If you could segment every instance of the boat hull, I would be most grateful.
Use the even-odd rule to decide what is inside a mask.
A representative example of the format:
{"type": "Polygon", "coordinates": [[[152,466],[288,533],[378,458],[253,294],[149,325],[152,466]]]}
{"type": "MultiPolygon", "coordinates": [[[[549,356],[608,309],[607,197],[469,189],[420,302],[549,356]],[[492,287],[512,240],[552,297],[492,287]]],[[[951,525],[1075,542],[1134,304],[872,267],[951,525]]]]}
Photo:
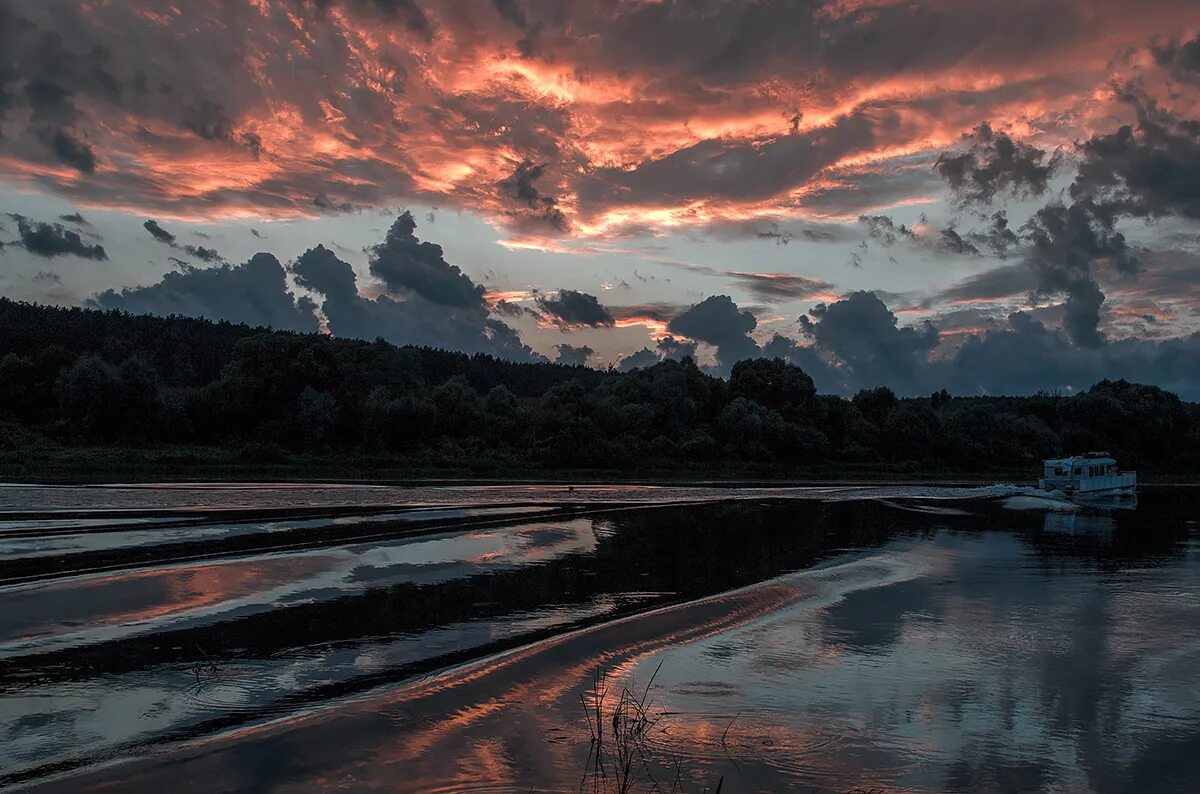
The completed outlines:
{"type": "Polygon", "coordinates": [[[1135,472],[1122,473],[1095,477],[1083,478],[1070,482],[1048,482],[1044,478],[1039,480],[1039,488],[1043,490],[1061,490],[1066,493],[1094,494],[1117,493],[1125,493],[1134,491],[1137,486],[1137,476],[1135,472]]]}

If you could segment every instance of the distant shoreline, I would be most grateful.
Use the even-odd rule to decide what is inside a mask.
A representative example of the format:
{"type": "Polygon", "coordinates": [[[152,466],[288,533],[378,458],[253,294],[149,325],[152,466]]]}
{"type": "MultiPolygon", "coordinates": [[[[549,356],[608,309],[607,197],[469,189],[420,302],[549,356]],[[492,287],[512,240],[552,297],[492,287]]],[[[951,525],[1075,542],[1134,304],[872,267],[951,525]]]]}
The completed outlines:
{"type": "MultiPolygon", "coordinates": [[[[11,452],[0,458],[0,483],[95,484],[118,482],[309,482],[411,485],[622,483],[652,485],[702,484],[711,486],[868,485],[915,483],[968,486],[995,483],[1034,485],[1038,471],[1012,469],[968,471],[925,469],[915,465],[834,467],[732,466],[721,468],[621,470],[579,469],[525,469],[502,471],[494,467],[474,468],[402,465],[398,462],[356,458],[305,458],[276,463],[240,462],[235,452],[210,448],[161,448],[139,449],[105,447],[61,448],[48,449],[46,457],[20,460],[11,452]]],[[[1145,484],[1200,484],[1200,474],[1139,473],[1145,484]]]]}

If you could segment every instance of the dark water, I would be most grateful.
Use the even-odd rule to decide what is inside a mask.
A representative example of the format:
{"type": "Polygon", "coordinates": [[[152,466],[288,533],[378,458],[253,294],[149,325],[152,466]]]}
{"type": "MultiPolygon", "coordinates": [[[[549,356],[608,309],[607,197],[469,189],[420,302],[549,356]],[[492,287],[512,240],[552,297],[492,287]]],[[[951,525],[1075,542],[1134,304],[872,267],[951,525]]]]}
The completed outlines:
{"type": "Polygon", "coordinates": [[[632,790],[800,790],[1195,791],[1200,772],[1200,488],[1143,487],[1135,506],[1055,504],[1009,488],[648,489],[644,487],[444,489],[189,487],[66,489],[0,488],[0,656],[0,783],[63,790],[320,790],[505,791],[618,790],[621,752],[630,753],[632,790]],[[610,719],[625,690],[640,699],[635,739],[618,742],[610,719]],[[597,761],[592,715],[598,704],[606,727],[597,761]]]}

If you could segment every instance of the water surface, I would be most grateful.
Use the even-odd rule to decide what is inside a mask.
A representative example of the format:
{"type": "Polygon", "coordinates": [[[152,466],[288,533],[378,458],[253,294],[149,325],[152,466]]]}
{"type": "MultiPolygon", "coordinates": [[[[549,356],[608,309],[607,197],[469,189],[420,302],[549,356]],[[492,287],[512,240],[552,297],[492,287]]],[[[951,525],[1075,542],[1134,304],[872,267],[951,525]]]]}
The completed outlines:
{"type": "MultiPolygon", "coordinates": [[[[116,544],[111,572],[73,575],[72,549],[57,547],[45,575],[0,588],[0,775],[9,782],[72,791],[117,784],[124,790],[205,790],[366,788],[512,791],[611,790],[610,757],[597,764],[584,704],[604,690],[610,709],[622,689],[646,694],[653,723],[639,749],[638,791],[683,782],[688,790],[816,790],[1189,791],[1200,774],[1200,489],[1144,487],[1134,509],[1049,503],[1017,489],[886,488],[686,489],[622,506],[619,498],[570,500],[525,486],[499,503],[557,504],[569,514],[475,516],[484,526],[411,529],[411,522],[380,519],[370,540],[268,551],[253,545],[285,518],[249,525],[234,548],[202,536],[219,519],[202,517],[185,557],[157,565],[143,556],[155,543],[116,544]]],[[[470,488],[464,500],[389,492],[379,511],[424,500],[478,510],[479,491],[470,488]]],[[[205,490],[189,487],[188,496],[141,506],[170,512],[205,490]]],[[[259,488],[241,507],[286,501],[259,488]]],[[[160,529],[164,549],[178,549],[181,527],[160,529]]],[[[56,543],[63,526],[47,526],[46,543],[56,543]]],[[[90,510],[64,501],[54,509],[90,510]]]]}

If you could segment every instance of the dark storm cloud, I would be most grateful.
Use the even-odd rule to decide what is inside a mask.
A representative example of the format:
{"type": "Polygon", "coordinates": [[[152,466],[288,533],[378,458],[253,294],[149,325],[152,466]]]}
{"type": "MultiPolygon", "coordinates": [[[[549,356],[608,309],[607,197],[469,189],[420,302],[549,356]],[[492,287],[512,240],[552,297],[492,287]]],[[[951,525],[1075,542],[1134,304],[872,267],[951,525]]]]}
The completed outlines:
{"type": "Polygon", "coordinates": [[[232,137],[234,125],[221,106],[208,100],[204,100],[194,105],[189,105],[184,112],[180,123],[183,128],[189,130],[199,137],[206,140],[226,140],[232,137]]]}
{"type": "Polygon", "coordinates": [[[16,243],[32,254],[48,258],[59,256],[71,255],[94,260],[107,260],[108,257],[103,245],[85,243],[80,234],[57,223],[38,222],[17,214],[13,214],[9,216],[17,222],[19,239],[16,243]]]}
{"type": "Polygon", "coordinates": [[[965,316],[941,318],[948,330],[983,323],[992,329],[966,335],[964,343],[944,355],[931,356],[939,340],[939,330],[927,322],[915,327],[900,327],[893,313],[874,294],[859,292],[812,313],[801,322],[812,344],[801,347],[795,340],[776,334],[757,355],[783,359],[800,367],[812,376],[820,391],[847,394],[884,384],[902,395],[922,395],[944,387],[957,394],[1029,394],[1041,391],[1081,390],[1104,378],[1121,378],[1160,385],[1190,399],[1200,398],[1200,383],[1193,374],[1200,369],[1200,334],[1158,341],[1130,338],[1116,341],[1103,339],[1094,347],[1080,347],[1063,331],[1048,328],[1025,312],[1012,313],[1003,323],[968,310],[965,316]]]}
{"type": "Polygon", "coordinates": [[[549,321],[566,328],[575,327],[612,327],[615,323],[614,316],[603,306],[595,296],[572,290],[564,289],[550,295],[538,295],[535,301],[549,321]]]}
{"type": "Polygon", "coordinates": [[[694,342],[668,336],[659,340],[656,344],[656,350],[659,356],[663,359],[681,360],[690,357],[694,359],[698,345],[694,342]]]}
{"type": "Polygon", "coordinates": [[[177,242],[177,237],[163,228],[156,220],[148,219],[142,225],[150,235],[158,241],[174,248],[177,242]]]}
{"type": "Polygon", "coordinates": [[[998,194],[1025,195],[1041,195],[1045,193],[1050,178],[1062,161],[1061,154],[1056,152],[1048,157],[1047,152],[1026,143],[1015,141],[1006,133],[994,131],[988,123],[982,123],[965,139],[971,143],[966,151],[956,154],[942,154],[935,164],[935,169],[960,199],[967,202],[990,203],[998,194]]]}
{"type": "Polygon", "coordinates": [[[103,309],[118,309],[135,314],[173,315],[178,314],[306,332],[315,332],[319,327],[312,302],[305,298],[295,299],[287,289],[285,269],[274,256],[260,252],[243,264],[205,269],[186,267],[179,272],[169,272],[155,285],[125,288],[118,292],[110,289],[95,296],[90,304],[103,309]]]}
{"type": "Polygon", "coordinates": [[[305,252],[291,267],[300,286],[322,295],[321,307],[333,335],[367,339],[382,338],[399,345],[429,346],[472,353],[482,352],[517,361],[545,360],[521,342],[513,328],[490,317],[481,290],[458,269],[443,260],[440,245],[418,242],[413,235],[415,225],[410,214],[404,213],[394,222],[383,244],[371,248],[371,272],[382,279],[392,292],[371,298],[359,295],[355,270],[322,245],[305,252]]]}
{"type": "Polygon", "coordinates": [[[415,235],[416,224],[411,212],[406,211],[398,217],[389,230],[384,242],[370,248],[370,272],[386,284],[394,292],[411,293],[436,304],[459,308],[483,308],[484,288],[474,283],[458,266],[446,263],[441,246],[428,242],[421,242],[415,235]]]}
{"type": "Polygon", "coordinates": [[[684,311],[668,323],[668,330],[674,334],[710,344],[717,348],[717,359],[726,371],[737,361],[754,356],[759,347],[749,335],[757,326],[757,320],[751,312],[739,309],[729,296],[717,295],[708,298],[684,311]]]}
{"type": "Polygon", "coordinates": [[[801,368],[812,378],[817,389],[824,393],[847,393],[847,387],[844,381],[844,374],[831,365],[815,347],[799,345],[794,339],[776,333],[762,348],[758,357],[772,359],[778,358],[801,368]]]}
{"type": "Polygon", "coordinates": [[[574,346],[567,344],[559,344],[555,346],[557,353],[554,363],[570,366],[585,366],[588,360],[595,352],[592,348],[586,345],[580,346],[574,346]]]}
{"type": "Polygon", "coordinates": [[[62,33],[57,30],[41,28],[17,13],[14,6],[5,3],[0,9],[0,123],[8,107],[23,106],[28,109],[28,131],[57,161],[87,175],[96,171],[98,159],[92,145],[86,141],[84,132],[79,129],[80,114],[76,101],[78,94],[113,105],[121,105],[123,85],[110,72],[111,55],[106,48],[99,45],[80,51],[67,47],[62,33]]]}
{"type": "Polygon", "coordinates": [[[70,166],[83,173],[91,173],[95,171],[97,163],[97,159],[93,148],[73,135],[68,131],[60,129],[39,131],[39,136],[43,142],[54,154],[59,161],[70,166]]]}
{"type": "Polygon", "coordinates": [[[347,300],[358,299],[358,295],[356,282],[357,278],[351,265],[341,260],[331,251],[322,245],[318,245],[298,258],[291,268],[300,286],[322,294],[328,299],[347,300]]]}
{"type": "MultiPolygon", "coordinates": [[[[696,355],[697,343],[693,341],[667,336],[657,342],[654,349],[643,348],[619,359],[616,367],[622,372],[649,367],[666,360],[673,360],[678,361],[688,358],[694,359],[696,355]]],[[[756,346],[754,351],[749,351],[750,358],[758,351],[756,346]]],[[[726,371],[735,362],[730,362],[725,367],[726,371]]],[[[720,369],[712,374],[721,374],[720,369]]]]}
{"type": "Polygon", "coordinates": [[[547,225],[559,232],[569,231],[569,224],[555,197],[541,193],[534,184],[545,172],[546,164],[535,165],[527,159],[519,164],[511,176],[501,181],[499,185],[506,197],[522,206],[522,210],[512,210],[508,213],[518,221],[547,225]]]}
{"type": "Polygon", "coordinates": [[[816,347],[829,353],[843,364],[847,386],[850,390],[881,384],[910,390],[923,388],[921,366],[927,355],[938,343],[938,330],[928,323],[915,327],[899,327],[896,317],[875,294],[859,291],[831,304],[817,306],[806,316],[800,317],[801,327],[816,347]]]}
{"type": "Polygon", "coordinates": [[[85,219],[80,213],[76,212],[74,213],[60,215],[59,220],[69,223],[85,226],[91,226],[90,222],[85,219]]]}
{"type": "Polygon", "coordinates": [[[1139,262],[1128,246],[1123,235],[1114,229],[1115,219],[1110,212],[1089,202],[1077,202],[1069,206],[1053,204],[1040,209],[1026,226],[1032,245],[1026,260],[1035,277],[1035,291],[1040,295],[1066,295],[1064,327],[1073,342],[1082,347],[1096,347],[1102,342],[1102,335],[1099,329],[1099,312],[1105,298],[1096,281],[1093,268],[1102,262],[1125,274],[1136,274],[1139,262]]]}
{"type": "Polygon", "coordinates": [[[661,361],[659,355],[654,351],[647,348],[642,349],[620,358],[617,364],[618,371],[627,372],[637,369],[642,369],[653,366],[661,361]]]}
{"type": "Polygon", "coordinates": [[[1154,101],[1128,90],[1123,97],[1137,110],[1137,124],[1123,126],[1111,134],[1095,136],[1079,146],[1082,159],[1077,176],[1070,189],[1073,198],[1090,200],[1125,215],[1154,218],[1173,215],[1195,220],[1200,218],[1200,120],[1184,119],[1160,109],[1154,101]]]}
{"type": "Polygon", "coordinates": [[[1200,383],[1194,375],[1200,368],[1200,334],[1160,341],[1133,339],[1105,341],[1094,347],[1080,349],[1062,332],[1050,329],[1022,312],[1009,316],[1007,328],[969,337],[952,358],[940,365],[931,365],[931,376],[957,394],[1027,394],[1043,391],[1083,389],[1104,378],[1125,378],[1136,382],[1151,383],[1176,392],[1186,399],[1200,399],[1200,383]]]}
{"type": "Polygon", "coordinates": [[[1177,40],[1153,45],[1151,51],[1158,65],[1169,70],[1176,79],[1183,81],[1200,81],[1200,35],[1190,40],[1181,42],[1177,40]]]}

